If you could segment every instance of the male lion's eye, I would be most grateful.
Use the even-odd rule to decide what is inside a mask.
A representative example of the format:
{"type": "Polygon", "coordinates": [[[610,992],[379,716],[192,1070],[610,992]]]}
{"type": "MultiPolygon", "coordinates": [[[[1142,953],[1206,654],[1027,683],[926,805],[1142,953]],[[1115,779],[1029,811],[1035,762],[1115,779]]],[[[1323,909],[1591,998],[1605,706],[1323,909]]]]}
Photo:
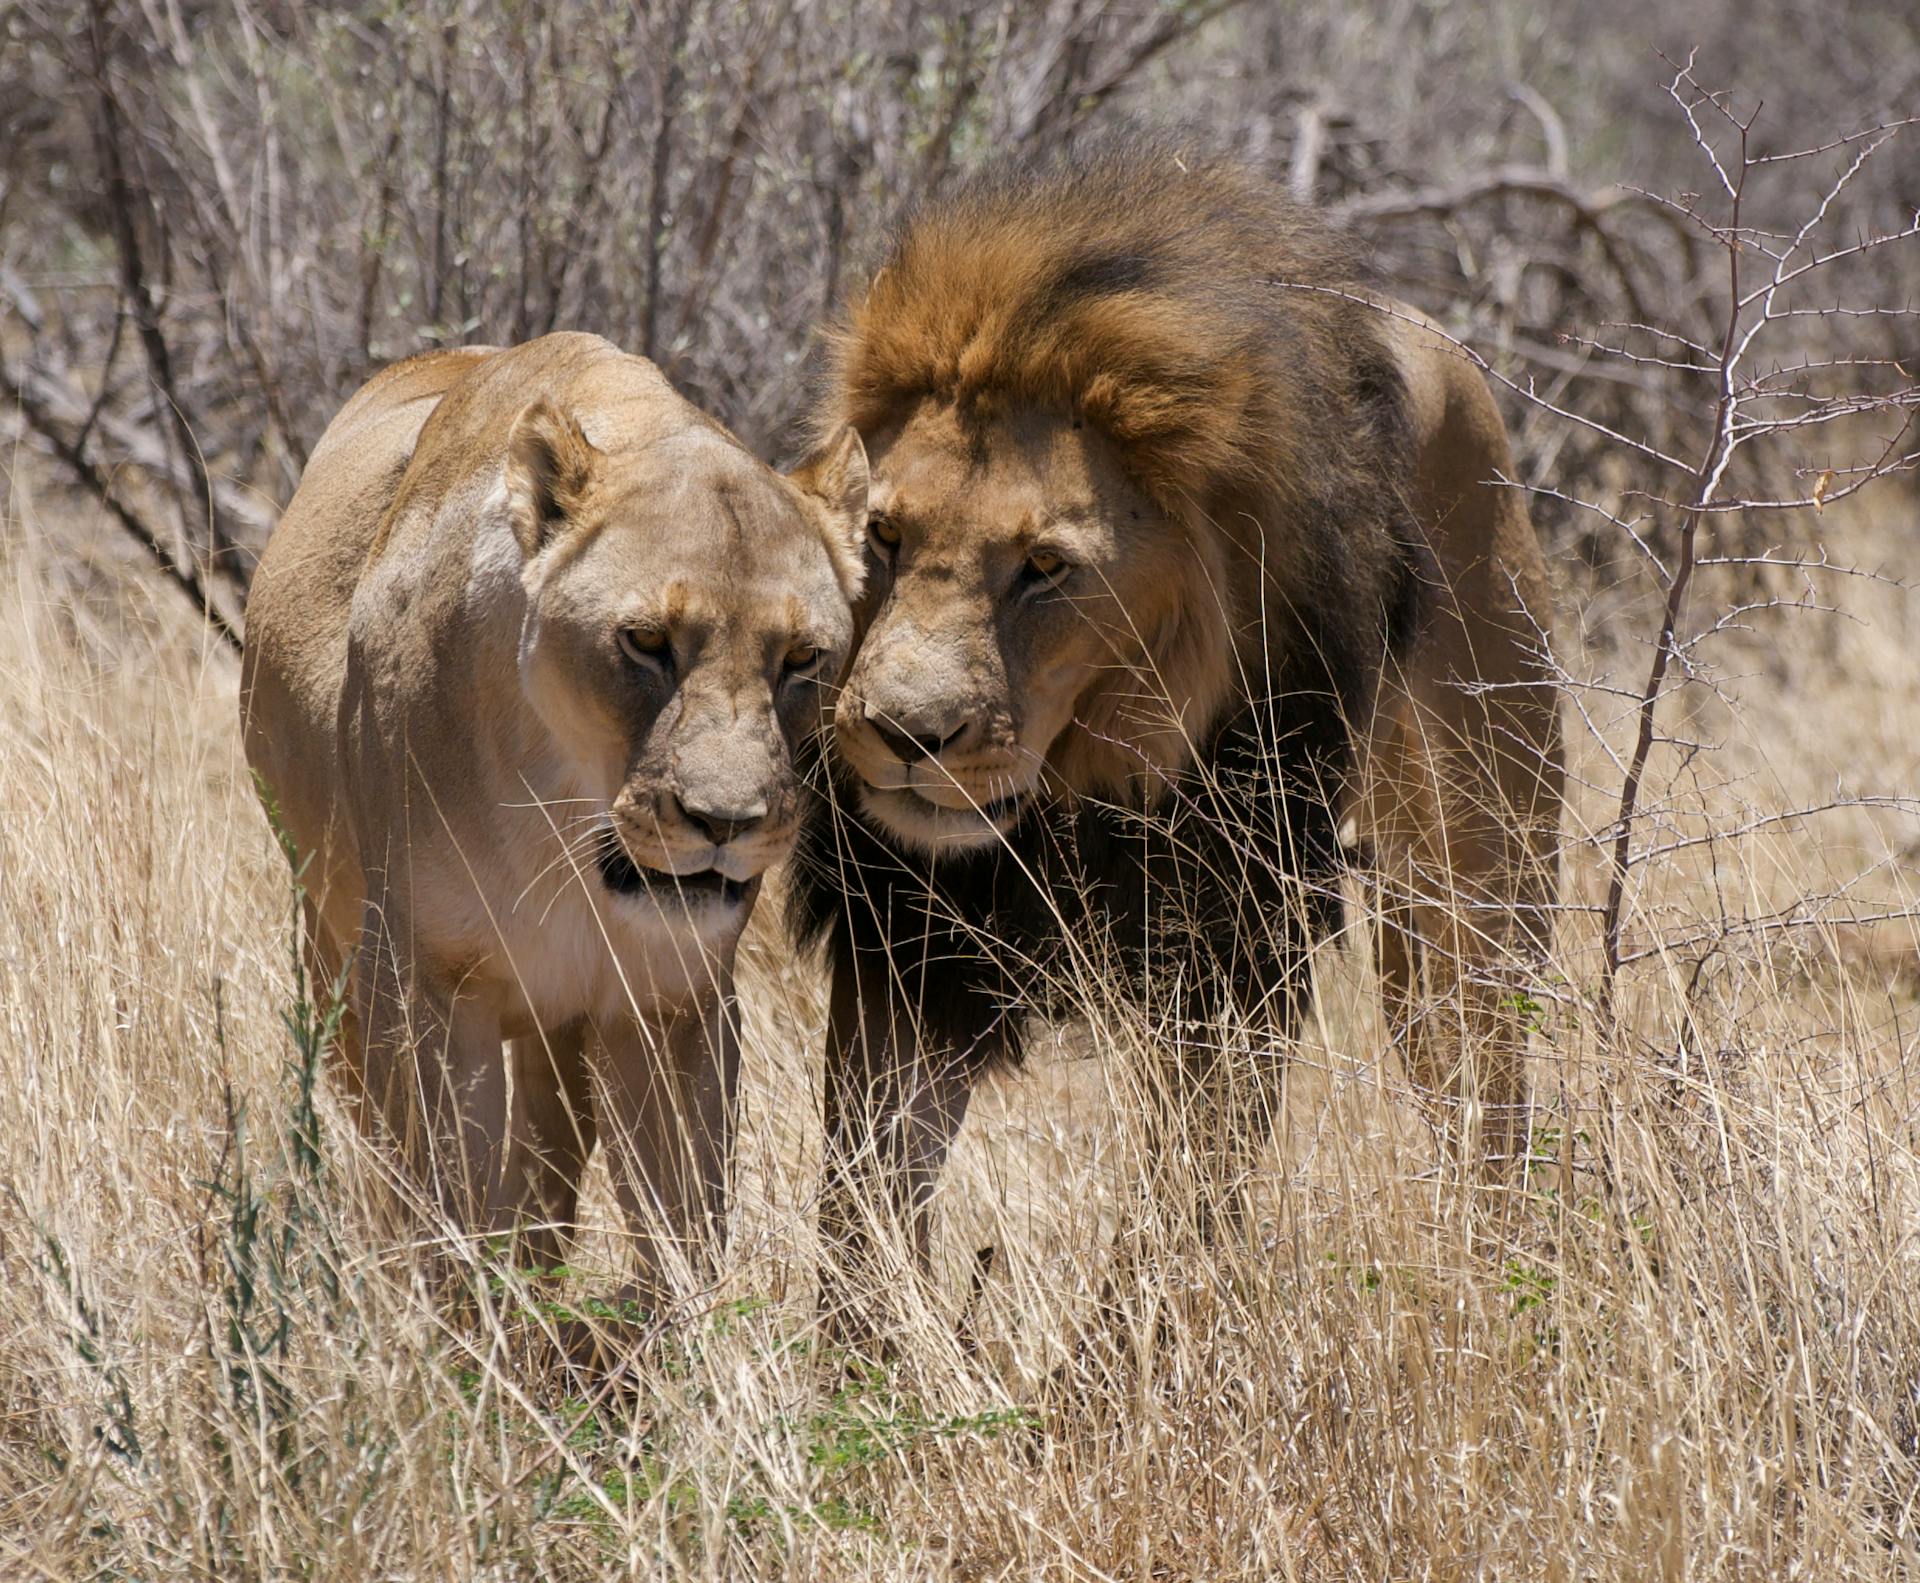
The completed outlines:
{"type": "Polygon", "coordinates": [[[670,643],[666,633],[657,629],[623,628],[618,635],[619,647],[627,659],[637,664],[667,665],[671,657],[670,643]]]}
{"type": "Polygon", "coordinates": [[[819,660],[821,653],[820,647],[810,644],[796,644],[787,651],[784,660],[785,669],[790,673],[800,673],[812,668],[819,660]]]}
{"type": "Polygon", "coordinates": [[[1028,557],[1023,568],[1023,579],[1031,584],[1056,585],[1070,569],[1069,565],[1061,555],[1049,550],[1035,550],[1028,557]]]}

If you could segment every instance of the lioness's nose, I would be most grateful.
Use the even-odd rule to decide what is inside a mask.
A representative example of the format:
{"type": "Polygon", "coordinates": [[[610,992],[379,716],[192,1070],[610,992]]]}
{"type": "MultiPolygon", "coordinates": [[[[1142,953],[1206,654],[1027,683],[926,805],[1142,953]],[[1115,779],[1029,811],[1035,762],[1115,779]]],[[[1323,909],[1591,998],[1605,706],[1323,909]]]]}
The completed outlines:
{"type": "Polygon", "coordinates": [[[701,806],[698,801],[689,802],[684,796],[678,799],[680,810],[688,822],[704,832],[716,846],[724,846],[759,825],[767,815],[766,804],[760,803],[747,808],[725,809],[701,806]]]}
{"type": "Polygon", "coordinates": [[[869,704],[865,709],[866,721],[874,732],[903,763],[910,764],[923,757],[932,758],[954,744],[967,730],[966,720],[946,730],[911,729],[918,726],[920,722],[892,720],[875,712],[869,704]]]}

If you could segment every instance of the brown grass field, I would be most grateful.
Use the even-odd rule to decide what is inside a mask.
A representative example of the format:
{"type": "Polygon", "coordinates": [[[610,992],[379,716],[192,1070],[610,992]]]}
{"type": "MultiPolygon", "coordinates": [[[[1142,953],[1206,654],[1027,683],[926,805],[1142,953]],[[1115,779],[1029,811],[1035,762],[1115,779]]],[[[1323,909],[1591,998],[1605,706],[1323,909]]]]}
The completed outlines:
{"type": "MultiPolygon", "coordinates": [[[[1919,597],[1847,579],[1844,616],[1770,612],[1722,644],[1723,687],[1676,693],[1664,722],[1712,749],[1660,758],[1653,837],[1721,833],[1652,864],[1637,891],[1629,944],[1648,953],[1624,973],[1616,1028],[1590,1013],[1598,956],[1590,912],[1570,911],[1534,1045],[1535,1159],[1492,1203],[1448,1166],[1381,1030],[1364,937],[1321,962],[1318,1013],[1292,1068],[1283,1136],[1264,1160],[1251,1222],[1206,1250],[1183,1229],[1215,1182],[1178,1148],[1142,1159],[1131,1091],[1155,1078],[1152,1042],[1088,985],[1089,1013],[978,1100],[941,1199],[944,1285],[885,1367],[851,1373],[816,1342],[810,1248],[822,1020],[817,967],[795,957],[763,904],[747,947],[748,1052],[734,1234],[724,1282],[640,1355],[624,1393],[586,1402],[543,1336],[616,1282],[618,1235],[594,1237],[566,1279],[534,1285],[474,1261],[464,1296],[434,1283],[426,1249],[369,1210],[380,1169],[326,1094],[304,1122],[288,874],[242,769],[235,720],[236,666],[94,516],[18,453],[0,555],[0,1474],[0,1575],[9,1578],[1700,1578],[1907,1578],[1920,1562],[1920,1183],[1913,1149],[1920,1025],[1919,845],[1911,813],[1862,806],[1753,826],[1756,816],[1920,786],[1919,597]],[[1124,1220],[1135,1249],[1117,1363],[1058,1386],[1124,1220]],[[999,1253],[971,1298],[976,1248],[999,1253]]],[[[1557,639],[1577,675],[1644,672],[1636,596],[1568,579],[1557,639]]],[[[1568,900],[1592,904],[1617,774],[1574,719],[1568,900]]],[[[1837,559],[1887,565],[1911,546],[1912,495],[1899,485],[1824,519],[1837,559]]],[[[1628,727],[1597,694],[1587,708],[1615,746],[1628,727]]]]}

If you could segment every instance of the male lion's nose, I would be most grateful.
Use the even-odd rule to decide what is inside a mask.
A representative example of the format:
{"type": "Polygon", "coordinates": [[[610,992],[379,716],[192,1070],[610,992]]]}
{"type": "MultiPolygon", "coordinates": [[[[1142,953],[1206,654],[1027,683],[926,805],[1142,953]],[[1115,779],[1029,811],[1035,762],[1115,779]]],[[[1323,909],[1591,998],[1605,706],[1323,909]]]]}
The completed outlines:
{"type": "Polygon", "coordinates": [[[705,833],[715,846],[724,846],[761,823],[768,813],[764,803],[741,809],[719,809],[701,806],[697,800],[690,803],[683,795],[678,801],[681,813],[688,822],[705,833]]]}
{"type": "Polygon", "coordinates": [[[965,720],[948,730],[904,730],[897,727],[902,724],[917,724],[917,722],[891,722],[886,718],[876,715],[870,705],[865,709],[867,723],[875,733],[902,762],[909,765],[921,758],[933,758],[952,745],[966,732],[967,724],[965,720]]]}

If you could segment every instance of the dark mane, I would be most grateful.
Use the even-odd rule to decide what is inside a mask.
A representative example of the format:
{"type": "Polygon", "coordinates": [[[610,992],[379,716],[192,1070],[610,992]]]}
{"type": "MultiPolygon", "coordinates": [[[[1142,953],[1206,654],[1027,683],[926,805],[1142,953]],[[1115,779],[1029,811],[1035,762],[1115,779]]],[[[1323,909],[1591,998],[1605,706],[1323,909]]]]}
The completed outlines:
{"type": "Polygon", "coordinates": [[[1286,1004],[1272,1009],[1276,1022],[1286,1024],[1306,986],[1305,947],[1338,923],[1340,855],[1326,797],[1319,790],[1327,745],[1295,732],[1276,747],[1249,710],[1217,734],[1176,806],[1147,813],[1083,799],[1065,799],[1031,810],[1001,847],[940,862],[900,849],[858,816],[854,785],[817,759],[812,769],[824,794],[804,827],[790,867],[789,924],[804,944],[826,941],[836,958],[883,958],[924,1038],[979,1065],[1021,1059],[1025,1014],[1071,1004],[1077,969],[1107,970],[1126,985],[1177,984],[1184,987],[1183,1019],[1204,1023],[1232,1004],[1250,1013],[1277,983],[1286,1004]],[[1278,812],[1278,850],[1248,850],[1245,831],[1271,828],[1278,812]]]}
{"type": "Polygon", "coordinates": [[[1047,166],[1014,159],[990,167],[909,219],[834,337],[831,414],[871,433],[928,396],[981,416],[1025,405],[1073,411],[1102,429],[1124,450],[1139,479],[1172,511],[1233,488],[1291,505],[1376,467],[1397,423],[1398,379],[1369,308],[1357,249],[1340,233],[1237,163],[1163,139],[1135,136],[1107,140],[1047,166]]]}

